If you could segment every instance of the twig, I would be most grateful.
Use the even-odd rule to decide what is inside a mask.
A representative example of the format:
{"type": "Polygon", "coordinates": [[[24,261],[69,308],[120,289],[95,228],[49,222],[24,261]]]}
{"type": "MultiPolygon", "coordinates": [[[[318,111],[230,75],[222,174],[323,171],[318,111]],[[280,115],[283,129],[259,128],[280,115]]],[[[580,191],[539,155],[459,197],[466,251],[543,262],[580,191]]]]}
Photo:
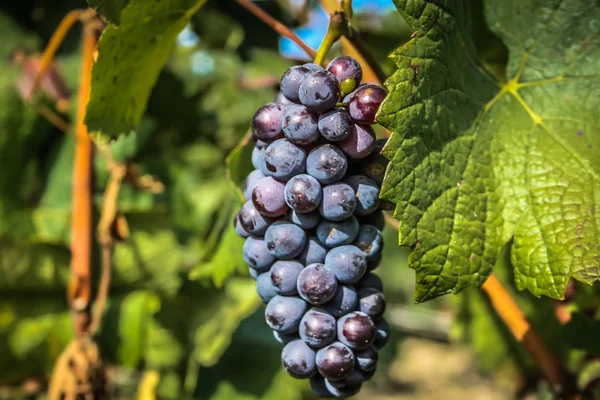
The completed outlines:
{"type": "Polygon", "coordinates": [[[68,122],[55,112],[44,104],[39,104],[37,108],[38,113],[54,126],[60,130],[64,133],[68,133],[70,127],[68,122]]]}
{"type": "Polygon", "coordinates": [[[307,53],[311,59],[313,58],[318,54],[290,29],[269,15],[249,0],[235,0],[242,6],[248,10],[272,28],[281,35],[293,41],[307,53]]]}

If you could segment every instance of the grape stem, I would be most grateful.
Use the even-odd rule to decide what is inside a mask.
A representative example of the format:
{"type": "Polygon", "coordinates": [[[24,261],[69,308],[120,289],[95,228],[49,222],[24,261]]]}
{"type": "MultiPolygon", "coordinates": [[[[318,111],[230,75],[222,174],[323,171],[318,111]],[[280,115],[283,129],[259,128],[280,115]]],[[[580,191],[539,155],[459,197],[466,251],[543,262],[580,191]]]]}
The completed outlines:
{"type": "Polygon", "coordinates": [[[326,57],[329,51],[336,42],[344,35],[344,31],[347,30],[348,24],[345,15],[342,11],[335,11],[331,16],[326,34],[320,46],[314,59],[314,63],[323,66],[326,57]]]}

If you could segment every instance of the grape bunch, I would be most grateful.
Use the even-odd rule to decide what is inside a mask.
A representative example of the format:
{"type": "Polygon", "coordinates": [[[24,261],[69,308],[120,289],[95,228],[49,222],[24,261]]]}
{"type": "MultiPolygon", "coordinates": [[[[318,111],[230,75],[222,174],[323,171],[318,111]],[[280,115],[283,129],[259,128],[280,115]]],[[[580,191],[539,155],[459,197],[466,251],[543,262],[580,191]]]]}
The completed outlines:
{"type": "Polygon", "coordinates": [[[377,141],[371,125],[375,123],[375,115],[387,92],[381,86],[360,83],[363,71],[355,59],[346,56],[333,59],[326,69],[314,64],[295,65],[286,71],[281,80],[281,90],[274,102],[263,106],[253,115],[252,130],[255,145],[252,155],[252,163],[256,169],[249,174],[244,187],[245,203],[235,218],[235,230],[245,239],[243,255],[256,282],[257,292],[266,305],[265,317],[277,340],[283,344],[282,361],[284,369],[294,378],[310,378],[311,390],[320,397],[346,397],[357,394],[363,382],[374,376],[379,350],[389,339],[389,327],[383,316],[386,305],[381,280],[373,271],[381,261],[383,217],[378,196],[387,161],[379,154],[383,143],[377,141]]]}

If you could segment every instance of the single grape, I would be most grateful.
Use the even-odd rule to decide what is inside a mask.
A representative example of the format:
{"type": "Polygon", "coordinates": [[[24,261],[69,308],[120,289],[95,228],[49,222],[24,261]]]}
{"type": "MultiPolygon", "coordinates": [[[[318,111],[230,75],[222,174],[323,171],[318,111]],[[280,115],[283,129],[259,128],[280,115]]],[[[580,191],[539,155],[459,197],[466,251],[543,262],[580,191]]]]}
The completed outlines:
{"type": "Polygon", "coordinates": [[[339,84],[334,75],[327,71],[323,70],[312,70],[305,74],[301,79],[298,92],[300,102],[309,109],[316,112],[323,112],[335,106],[340,97],[340,89],[339,84]]]}
{"type": "Polygon", "coordinates": [[[299,103],[299,88],[300,82],[303,77],[309,70],[309,69],[303,66],[293,66],[286,71],[283,75],[281,79],[281,86],[280,84],[281,93],[289,100],[295,103],[299,103]]]}
{"type": "Polygon", "coordinates": [[[315,263],[307,266],[303,269],[298,277],[297,288],[299,295],[310,304],[317,305],[325,303],[334,297],[338,287],[338,284],[332,271],[322,264],[315,263]]]}
{"type": "Polygon", "coordinates": [[[372,288],[380,292],[384,291],[383,290],[383,284],[380,277],[373,273],[367,272],[363,277],[356,285],[356,290],[360,290],[364,288],[372,288]]]}
{"type": "Polygon", "coordinates": [[[312,176],[305,174],[301,174],[295,176],[289,180],[285,186],[285,201],[290,208],[300,213],[306,213],[315,210],[319,205],[321,203],[323,191],[320,183],[312,176]]]}
{"type": "Polygon", "coordinates": [[[337,334],[339,341],[353,349],[358,350],[365,349],[374,342],[376,333],[376,328],[374,323],[370,317],[364,313],[359,311],[355,311],[345,315],[338,320],[337,334]]]}
{"type": "Polygon", "coordinates": [[[366,271],[366,256],[360,249],[352,245],[344,245],[331,249],[328,253],[325,260],[325,264],[334,274],[340,283],[353,284],[359,281],[366,271]]]}
{"type": "Polygon", "coordinates": [[[383,147],[387,142],[387,139],[379,139],[376,140],[374,149],[370,155],[361,161],[361,173],[375,181],[380,187],[383,181],[389,160],[381,154],[383,147]]]}
{"type": "Polygon", "coordinates": [[[323,113],[318,120],[318,130],[325,139],[336,142],[346,139],[350,134],[355,123],[344,109],[336,108],[323,113]]]}
{"type": "Polygon", "coordinates": [[[287,297],[276,295],[269,301],[265,310],[265,318],[270,328],[276,331],[288,334],[293,333],[297,331],[301,320],[307,309],[307,303],[303,300],[297,297],[287,297]]]}
{"type": "Polygon", "coordinates": [[[373,150],[376,137],[372,128],[367,125],[354,124],[349,136],[337,144],[347,156],[354,159],[360,159],[369,155],[373,150]]]}
{"type": "Polygon", "coordinates": [[[361,225],[358,235],[356,239],[353,244],[364,252],[366,256],[367,261],[374,259],[380,255],[383,248],[383,238],[380,231],[372,225],[361,225]]]}
{"type": "Polygon", "coordinates": [[[276,139],[281,137],[283,135],[282,128],[282,123],[285,110],[286,107],[279,104],[269,103],[258,109],[254,115],[252,122],[252,132],[254,138],[267,142],[271,142],[276,139]]]}
{"type": "Polygon", "coordinates": [[[323,184],[329,184],[338,181],[343,177],[347,170],[348,164],[346,157],[343,152],[334,145],[325,144],[317,147],[310,152],[306,160],[306,167],[307,173],[315,178],[323,184]]]}
{"type": "Polygon", "coordinates": [[[294,340],[295,340],[299,339],[298,335],[294,334],[287,334],[276,331],[272,331],[275,338],[278,342],[285,345],[286,344],[294,340]]]}
{"type": "Polygon", "coordinates": [[[316,366],[319,373],[325,378],[331,380],[341,380],[349,376],[354,369],[355,359],[353,352],[349,347],[338,341],[337,341],[319,350],[316,354],[316,366]]]}
{"type": "Polygon", "coordinates": [[[262,148],[254,147],[252,153],[251,157],[252,161],[252,165],[253,165],[255,169],[259,170],[264,162],[264,148],[262,148]]]}
{"type": "Polygon", "coordinates": [[[293,295],[297,294],[297,282],[298,276],[304,267],[304,265],[295,260],[278,260],[271,266],[270,273],[271,279],[276,292],[281,295],[293,295]]]}
{"type": "Polygon", "coordinates": [[[377,369],[374,369],[370,371],[363,371],[363,382],[366,382],[371,380],[375,374],[376,370],[377,369]]]}
{"type": "Polygon", "coordinates": [[[376,211],[368,215],[358,218],[359,222],[363,224],[371,225],[381,231],[385,228],[385,216],[381,210],[376,210],[376,211]]]}
{"type": "Polygon", "coordinates": [[[362,69],[358,61],[351,57],[347,56],[341,56],[333,59],[328,65],[326,69],[334,75],[343,88],[343,93],[348,93],[354,90],[360,83],[362,79],[362,69]],[[346,82],[345,86],[342,82],[346,82]]]}
{"type": "Polygon", "coordinates": [[[267,303],[277,295],[274,287],[272,284],[269,273],[267,272],[258,275],[256,281],[256,289],[259,296],[265,304],[267,303]]]}
{"type": "Polygon", "coordinates": [[[322,305],[322,309],[337,318],[347,314],[355,309],[358,303],[358,295],[356,291],[352,286],[346,285],[338,285],[338,289],[334,297],[328,302],[322,305]]]}
{"type": "Polygon", "coordinates": [[[380,254],[376,255],[371,258],[367,258],[367,270],[370,271],[374,270],[379,266],[381,262],[383,257],[383,253],[378,253],[380,254]]]}
{"type": "Polygon", "coordinates": [[[245,261],[250,267],[255,269],[260,272],[268,270],[275,261],[275,257],[268,251],[265,241],[262,238],[248,237],[245,242],[243,248],[243,256],[245,261]]]}
{"type": "Polygon", "coordinates": [[[351,95],[348,106],[349,112],[352,118],[356,121],[363,124],[374,124],[376,121],[376,114],[380,106],[387,94],[386,90],[381,86],[370,84],[366,84],[358,87],[351,95]]]}
{"type": "Polygon", "coordinates": [[[352,243],[357,236],[359,229],[359,224],[357,219],[353,215],[351,217],[345,220],[337,222],[325,220],[320,223],[317,227],[317,236],[322,243],[328,247],[331,248],[352,243]]]}
{"type": "Polygon", "coordinates": [[[378,351],[374,346],[370,346],[365,349],[360,351],[355,352],[356,363],[356,367],[362,371],[371,371],[375,369],[377,365],[378,359],[378,351]]]}
{"type": "Polygon", "coordinates": [[[265,175],[270,176],[278,180],[286,181],[296,175],[304,172],[306,164],[306,152],[286,139],[279,139],[270,144],[265,151],[263,168],[261,168],[261,172],[265,175]]]}
{"type": "Polygon", "coordinates": [[[334,183],[323,188],[323,192],[322,201],[319,206],[319,211],[323,217],[331,221],[341,221],[350,217],[356,209],[357,204],[357,200],[355,192],[348,184],[342,183],[334,183]]]}
{"type": "Polygon", "coordinates": [[[250,267],[248,269],[250,277],[256,281],[259,275],[259,272],[256,270],[250,267]]]}
{"type": "Polygon", "coordinates": [[[245,238],[249,237],[250,235],[241,225],[238,214],[236,214],[234,218],[234,227],[235,231],[240,237],[245,238]]]}
{"type": "Polygon", "coordinates": [[[261,215],[258,210],[254,206],[252,201],[247,201],[242,207],[238,214],[241,226],[250,234],[256,236],[263,236],[267,229],[274,221],[272,218],[261,215]]]}
{"type": "Polygon", "coordinates": [[[331,398],[336,397],[328,391],[325,385],[325,379],[319,374],[314,374],[310,379],[310,387],[312,392],[316,397],[323,398],[331,398]]]}
{"type": "Polygon", "coordinates": [[[317,210],[307,213],[299,213],[292,209],[288,213],[288,217],[291,222],[297,225],[306,230],[314,229],[318,224],[321,220],[321,215],[317,210]]]}
{"type": "Polygon", "coordinates": [[[342,380],[336,381],[328,379],[325,380],[325,384],[328,391],[338,398],[345,398],[350,397],[355,395],[361,390],[362,384],[364,380],[362,372],[355,369],[349,376],[342,380]]]}
{"type": "Polygon", "coordinates": [[[318,115],[310,111],[304,106],[299,105],[297,106],[289,106],[284,114],[282,127],[285,137],[291,142],[298,145],[308,145],[316,142],[320,137],[318,126],[318,115]]]}
{"type": "Polygon", "coordinates": [[[304,66],[304,67],[312,71],[315,71],[324,70],[324,68],[317,64],[313,63],[306,63],[302,65],[304,66]]]}
{"type": "Polygon", "coordinates": [[[260,170],[254,170],[248,175],[244,184],[243,190],[244,196],[247,200],[252,200],[252,192],[258,181],[265,177],[260,170]]]}
{"type": "Polygon", "coordinates": [[[313,309],[306,312],[300,323],[299,330],[300,337],[308,346],[315,348],[320,348],[325,346],[332,342],[335,339],[337,326],[335,318],[331,315],[325,312],[313,309]]]}
{"type": "Polygon", "coordinates": [[[355,215],[360,216],[364,216],[372,213],[377,210],[379,203],[379,196],[380,188],[373,180],[363,175],[353,175],[348,177],[344,180],[354,191],[356,194],[357,204],[355,212],[355,215]]]}
{"type": "Polygon", "coordinates": [[[359,299],[359,310],[363,312],[375,320],[382,316],[384,312],[386,307],[386,303],[384,295],[379,291],[375,289],[371,288],[364,288],[358,291],[359,299]]]}
{"type": "Polygon", "coordinates": [[[285,345],[282,351],[282,361],[283,367],[288,374],[293,377],[299,379],[303,379],[308,378],[313,375],[316,371],[315,359],[316,357],[315,351],[308,346],[301,340],[294,340],[285,345]]]}
{"type": "Polygon", "coordinates": [[[277,217],[287,213],[288,207],[285,201],[284,193],[285,185],[269,176],[262,179],[255,185],[252,194],[252,201],[256,209],[263,215],[270,217],[277,217]]]}
{"type": "Polygon", "coordinates": [[[384,318],[380,318],[382,319],[377,323],[376,328],[376,333],[375,340],[373,344],[378,349],[380,349],[386,345],[389,340],[390,336],[390,326],[384,318]]]}
{"type": "Polygon", "coordinates": [[[284,95],[280,90],[276,96],[274,100],[274,103],[279,104],[285,106],[298,104],[293,102],[284,96],[284,95]]]}
{"type": "Polygon", "coordinates": [[[323,263],[325,259],[327,252],[327,248],[320,242],[316,236],[309,237],[305,246],[301,253],[297,256],[297,260],[301,262],[302,264],[307,265],[318,263],[323,263]]]}
{"type": "Polygon", "coordinates": [[[304,230],[297,225],[287,222],[280,221],[273,224],[266,231],[265,236],[265,240],[268,251],[275,257],[279,259],[288,259],[296,257],[303,249],[306,243],[306,234],[304,230]]]}

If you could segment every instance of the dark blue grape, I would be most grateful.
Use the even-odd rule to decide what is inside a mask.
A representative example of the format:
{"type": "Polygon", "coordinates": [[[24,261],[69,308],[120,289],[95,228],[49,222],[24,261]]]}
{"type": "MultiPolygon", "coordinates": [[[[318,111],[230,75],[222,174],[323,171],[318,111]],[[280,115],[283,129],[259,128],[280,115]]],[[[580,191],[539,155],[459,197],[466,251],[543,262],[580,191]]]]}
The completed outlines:
{"type": "Polygon", "coordinates": [[[378,139],[375,143],[374,149],[370,155],[361,161],[361,172],[381,186],[383,181],[389,160],[381,154],[384,145],[387,143],[387,139],[378,139]]]}
{"type": "Polygon", "coordinates": [[[349,347],[340,342],[337,341],[319,350],[316,355],[316,366],[319,373],[325,378],[331,380],[341,380],[349,376],[354,369],[355,359],[353,352],[349,347]]]}
{"type": "Polygon", "coordinates": [[[349,376],[342,380],[337,381],[328,379],[325,380],[325,384],[328,391],[338,398],[345,398],[350,397],[355,395],[361,390],[362,384],[364,380],[362,372],[355,369],[349,376]]]}
{"type": "Polygon", "coordinates": [[[283,136],[282,127],[282,123],[285,110],[285,106],[279,104],[269,103],[258,109],[254,115],[252,122],[252,132],[255,139],[261,140],[266,142],[270,142],[283,136]]]}
{"type": "Polygon", "coordinates": [[[265,304],[267,303],[277,295],[274,287],[272,284],[269,273],[267,272],[258,275],[256,281],[256,289],[259,296],[265,304]]]}
{"type": "Polygon", "coordinates": [[[274,100],[274,103],[279,104],[285,106],[298,104],[293,102],[284,96],[284,95],[280,90],[276,96],[274,100]]]}
{"type": "Polygon", "coordinates": [[[351,95],[348,106],[349,112],[352,118],[356,121],[363,124],[374,124],[376,121],[376,114],[380,106],[387,94],[386,90],[381,86],[370,84],[366,84],[357,88],[351,95]]]}
{"type": "Polygon", "coordinates": [[[288,106],[284,115],[282,128],[285,136],[292,143],[300,145],[308,145],[314,143],[320,138],[318,126],[318,115],[310,111],[304,106],[299,105],[297,106],[288,106]]]}
{"type": "Polygon", "coordinates": [[[381,210],[376,210],[376,211],[368,215],[358,218],[359,222],[363,224],[371,225],[381,231],[385,228],[385,216],[381,210]]]}
{"type": "Polygon", "coordinates": [[[353,349],[358,350],[365,349],[374,342],[376,333],[376,328],[374,323],[370,317],[364,313],[359,311],[355,311],[345,315],[338,320],[338,326],[337,333],[339,341],[353,349]]]}
{"type": "Polygon", "coordinates": [[[383,318],[376,324],[376,334],[374,344],[375,348],[380,349],[386,345],[389,340],[390,336],[390,327],[386,320],[383,318]]]}
{"type": "Polygon", "coordinates": [[[272,218],[261,215],[251,202],[253,201],[247,201],[242,207],[238,214],[241,226],[250,234],[256,236],[263,236],[269,226],[274,222],[272,218]]]}
{"type": "Polygon", "coordinates": [[[322,305],[322,309],[337,318],[347,314],[355,309],[358,303],[358,295],[356,291],[352,286],[346,285],[338,285],[338,289],[334,297],[328,302],[322,305]]]}
{"type": "Polygon", "coordinates": [[[298,261],[305,265],[315,264],[316,263],[323,263],[325,259],[327,252],[327,248],[320,242],[316,236],[313,236],[308,238],[307,242],[303,250],[297,257],[298,261]]]}
{"type": "Polygon", "coordinates": [[[346,93],[350,92],[359,85],[362,79],[362,69],[358,61],[351,57],[347,56],[341,56],[333,59],[328,65],[326,69],[334,75],[346,93]]]}
{"type": "Polygon", "coordinates": [[[328,391],[325,385],[325,379],[319,374],[314,374],[310,379],[310,386],[312,393],[316,396],[320,398],[331,398],[336,397],[328,391]]]}
{"type": "Polygon", "coordinates": [[[250,277],[256,281],[259,275],[259,272],[256,270],[250,267],[248,269],[250,277]]]}
{"type": "Polygon", "coordinates": [[[271,279],[277,293],[281,295],[293,295],[297,294],[297,282],[298,276],[304,267],[304,265],[295,260],[281,260],[275,262],[270,269],[271,279]]]}
{"type": "Polygon", "coordinates": [[[357,203],[355,214],[358,216],[364,216],[372,213],[377,210],[379,203],[379,194],[380,188],[373,180],[363,175],[354,175],[348,177],[344,180],[354,191],[356,193],[357,203]]]}
{"type": "Polygon", "coordinates": [[[268,270],[275,261],[275,258],[268,250],[265,242],[262,238],[248,237],[245,242],[243,248],[243,256],[245,261],[250,267],[262,272],[268,270]]]}
{"type": "Polygon", "coordinates": [[[299,88],[300,82],[303,77],[309,70],[309,69],[303,66],[293,66],[286,71],[281,78],[281,82],[280,89],[284,96],[289,100],[295,103],[299,103],[299,88]]]}
{"type": "Polygon", "coordinates": [[[316,356],[315,352],[301,340],[295,340],[290,342],[283,348],[282,355],[282,363],[285,370],[292,377],[299,379],[305,379],[315,374],[316,370],[315,360],[316,356]]]}
{"type": "Polygon", "coordinates": [[[299,328],[299,334],[301,339],[309,346],[315,348],[321,348],[331,343],[335,339],[337,327],[335,318],[331,315],[325,312],[313,309],[306,312],[301,321],[299,328]]]}
{"type": "Polygon", "coordinates": [[[340,283],[352,284],[358,282],[364,274],[366,270],[366,256],[360,249],[352,245],[345,245],[331,249],[328,253],[325,260],[325,264],[334,274],[340,283]]]}
{"type": "Polygon", "coordinates": [[[301,320],[307,309],[307,303],[303,300],[297,297],[286,297],[277,295],[269,301],[265,310],[265,318],[270,328],[276,331],[289,334],[297,331],[301,320]]]}
{"type": "Polygon", "coordinates": [[[375,374],[376,373],[376,369],[374,369],[370,371],[363,371],[363,381],[366,382],[371,380],[375,374]]]}
{"type": "Polygon", "coordinates": [[[379,253],[379,254],[371,258],[367,258],[367,271],[371,271],[375,269],[379,266],[381,262],[383,257],[383,253],[379,253]]]}
{"type": "Polygon", "coordinates": [[[344,109],[335,108],[324,113],[319,117],[318,124],[318,130],[325,139],[336,142],[346,139],[350,134],[355,123],[344,109]]]}
{"type": "Polygon", "coordinates": [[[338,285],[334,275],[325,265],[316,263],[317,264],[312,264],[303,269],[298,278],[297,285],[298,292],[301,297],[310,304],[317,305],[323,304],[333,298],[337,290],[338,285]]]}
{"type": "Polygon", "coordinates": [[[384,295],[379,291],[375,289],[371,288],[364,288],[358,291],[359,299],[359,310],[363,312],[375,320],[382,316],[384,312],[386,307],[386,303],[384,295]]]}
{"type": "Polygon", "coordinates": [[[234,218],[234,228],[236,232],[240,237],[245,238],[249,237],[250,235],[241,225],[238,214],[236,214],[234,218]]]}
{"type": "Polygon", "coordinates": [[[361,225],[358,235],[356,239],[353,244],[364,252],[368,261],[373,260],[380,255],[383,248],[383,238],[380,231],[372,225],[361,225]]]}
{"type": "Polygon", "coordinates": [[[305,74],[301,79],[298,92],[300,102],[309,109],[316,112],[323,112],[335,106],[340,97],[340,89],[339,84],[334,75],[327,71],[323,70],[314,70],[305,74]]]}
{"type": "Polygon", "coordinates": [[[262,149],[267,147],[269,143],[266,142],[258,139],[254,138],[255,143],[255,147],[259,149],[262,149]]]}
{"type": "Polygon", "coordinates": [[[371,371],[375,369],[377,365],[378,359],[378,351],[374,346],[370,346],[365,349],[360,351],[355,352],[356,363],[356,367],[362,371],[371,371]]]}
{"type": "Polygon", "coordinates": [[[288,213],[288,217],[291,222],[297,225],[306,230],[314,229],[318,224],[321,220],[321,215],[317,210],[307,213],[299,213],[294,210],[290,210],[288,213]]]}
{"type": "Polygon", "coordinates": [[[306,164],[306,152],[286,139],[279,139],[270,144],[266,149],[264,157],[264,164],[260,171],[265,175],[273,177],[278,180],[286,181],[296,175],[304,172],[306,164]]]}
{"type": "Polygon", "coordinates": [[[366,157],[373,151],[376,138],[373,129],[367,125],[354,124],[349,136],[342,141],[338,142],[338,145],[347,156],[353,159],[360,159],[366,157]]]}
{"type": "Polygon", "coordinates": [[[322,202],[319,206],[319,211],[323,217],[331,221],[341,221],[350,217],[356,209],[357,203],[356,195],[353,189],[348,184],[342,183],[334,183],[323,188],[322,202]]]}
{"type": "Polygon", "coordinates": [[[311,71],[315,71],[324,70],[324,68],[317,64],[313,63],[306,63],[302,65],[311,71]]]}
{"type": "Polygon", "coordinates": [[[321,203],[323,190],[320,183],[312,176],[305,174],[300,174],[290,179],[285,186],[285,200],[288,206],[294,210],[301,213],[306,213],[315,210],[319,205],[321,203]]]}
{"type": "Polygon", "coordinates": [[[256,209],[263,215],[270,217],[277,217],[286,213],[288,209],[284,195],[285,185],[271,177],[266,177],[257,182],[252,193],[252,201],[256,209]]]}
{"type": "Polygon", "coordinates": [[[247,200],[252,200],[252,192],[258,181],[265,177],[260,170],[254,170],[248,175],[244,184],[243,190],[244,196],[247,200]]]}
{"type": "Polygon", "coordinates": [[[306,167],[307,173],[315,178],[323,184],[330,184],[338,181],[343,177],[347,170],[348,165],[346,157],[342,151],[333,145],[325,144],[317,147],[310,152],[306,160],[306,167]]]}
{"type": "Polygon", "coordinates": [[[297,334],[287,334],[276,331],[272,331],[275,338],[278,342],[285,345],[286,344],[294,340],[298,340],[299,338],[297,334]]]}
{"type": "Polygon", "coordinates": [[[252,157],[252,165],[258,170],[259,170],[264,162],[264,147],[263,149],[256,147],[253,148],[251,159],[252,157]]]}
{"type": "Polygon", "coordinates": [[[380,292],[384,291],[383,290],[383,284],[380,277],[378,275],[369,272],[365,274],[361,280],[356,284],[356,290],[360,290],[364,288],[372,288],[380,292]]]}
{"type": "Polygon", "coordinates": [[[268,251],[275,257],[279,259],[288,259],[296,257],[303,249],[306,243],[306,234],[304,230],[298,226],[294,224],[286,222],[276,222],[267,229],[265,235],[265,240],[268,251]]]}
{"type": "Polygon", "coordinates": [[[326,220],[321,222],[317,227],[317,236],[323,244],[330,248],[352,243],[357,236],[359,229],[359,224],[357,220],[353,215],[349,218],[339,222],[330,221],[326,220]]]}

